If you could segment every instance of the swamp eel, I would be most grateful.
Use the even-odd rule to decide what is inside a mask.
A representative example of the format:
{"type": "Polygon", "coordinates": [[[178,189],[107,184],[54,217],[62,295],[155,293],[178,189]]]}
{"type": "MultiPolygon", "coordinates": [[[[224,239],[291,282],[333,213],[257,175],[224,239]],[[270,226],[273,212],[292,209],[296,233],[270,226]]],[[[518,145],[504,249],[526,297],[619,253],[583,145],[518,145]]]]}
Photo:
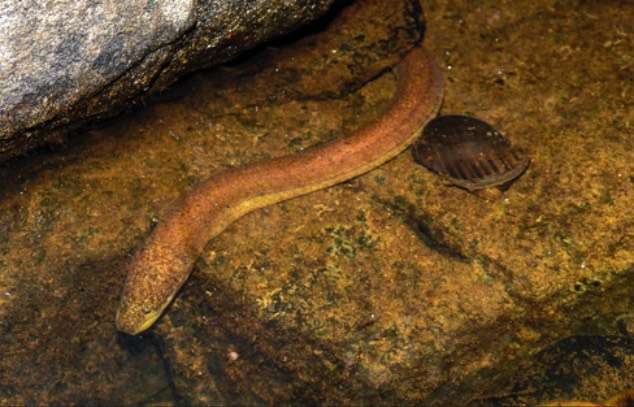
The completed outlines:
{"type": "Polygon", "coordinates": [[[426,123],[436,116],[442,100],[443,88],[442,73],[429,51],[421,47],[417,47],[394,68],[398,83],[395,95],[387,107],[372,121],[349,135],[305,150],[298,153],[219,172],[202,181],[180,197],[152,232],[146,243],[132,258],[116,319],[117,329],[133,336],[148,329],[159,317],[188,278],[205,245],[233,222],[253,210],[338,184],[365,173],[395,157],[408,148],[419,135],[426,123]]]}

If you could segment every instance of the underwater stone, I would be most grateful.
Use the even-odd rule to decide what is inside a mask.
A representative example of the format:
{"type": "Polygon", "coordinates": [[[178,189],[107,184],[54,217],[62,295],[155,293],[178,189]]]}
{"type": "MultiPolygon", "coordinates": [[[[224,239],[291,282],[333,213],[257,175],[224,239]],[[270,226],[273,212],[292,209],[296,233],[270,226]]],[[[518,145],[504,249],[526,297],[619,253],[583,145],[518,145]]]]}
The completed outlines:
{"type": "Polygon", "coordinates": [[[123,2],[106,2],[90,0],[23,1],[0,0],[0,162],[44,144],[63,140],[69,132],[87,123],[113,116],[137,103],[140,97],[160,92],[184,74],[224,62],[270,38],[286,33],[318,17],[328,9],[333,0],[252,1],[135,0],[123,2]]]}

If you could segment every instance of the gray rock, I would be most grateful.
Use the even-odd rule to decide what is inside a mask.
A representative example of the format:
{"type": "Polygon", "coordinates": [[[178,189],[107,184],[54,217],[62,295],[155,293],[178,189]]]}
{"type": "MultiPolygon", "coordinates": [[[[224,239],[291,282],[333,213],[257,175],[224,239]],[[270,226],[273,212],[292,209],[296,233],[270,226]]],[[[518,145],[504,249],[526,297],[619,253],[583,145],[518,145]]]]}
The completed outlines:
{"type": "Polygon", "coordinates": [[[263,0],[257,1],[133,0],[125,2],[86,0],[82,1],[72,0],[27,1],[0,0],[0,162],[47,143],[63,140],[67,133],[89,122],[114,115],[131,106],[140,96],[160,92],[181,76],[194,70],[224,62],[268,39],[290,31],[324,13],[334,0],[263,0]]]}

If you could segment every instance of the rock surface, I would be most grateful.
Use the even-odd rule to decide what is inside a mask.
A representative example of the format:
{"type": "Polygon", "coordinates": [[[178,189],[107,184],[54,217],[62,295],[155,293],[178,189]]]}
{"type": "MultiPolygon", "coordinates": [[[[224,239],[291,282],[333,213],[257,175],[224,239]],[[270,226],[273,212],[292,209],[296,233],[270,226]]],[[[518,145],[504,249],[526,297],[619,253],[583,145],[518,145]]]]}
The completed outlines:
{"type": "Polygon", "coordinates": [[[62,140],[65,134],[85,123],[116,114],[144,95],[160,92],[182,75],[194,70],[224,62],[268,39],[285,33],[321,15],[329,8],[333,0],[253,1],[138,0],[117,2],[55,0],[46,2],[1,0],[0,6],[0,162],[48,142],[62,140]]]}
{"type": "Polygon", "coordinates": [[[414,1],[396,0],[366,0],[357,4],[378,6],[379,12],[341,11],[352,18],[334,38],[314,37],[258,54],[241,64],[199,75],[182,84],[185,97],[142,110],[75,138],[64,151],[16,160],[0,171],[0,404],[154,404],[187,404],[534,405],[553,400],[604,400],[629,388],[634,370],[634,175],[631,96],[621,84],[632,78],[630,16],[624,13],[626,2],[536,1],[532,3],[458,0],[425,2],[426,22],[425,42],[444,69],[446,90],[442,114],[469,114],[489,122],[532,156],[529,170],[498,200],[485,200],[449,185],[415,163],[407,153],[350,182],[250,213],[208,244],[188,283],[153,331],[136,339],[117,334],[114,319],[130,253],[142,243],[171,202],[190,186],[225,168],[298,151],[343,135],[375,117],[394,92],[393,74],[375,76],[421,38],[420,9],[414,1]]]}

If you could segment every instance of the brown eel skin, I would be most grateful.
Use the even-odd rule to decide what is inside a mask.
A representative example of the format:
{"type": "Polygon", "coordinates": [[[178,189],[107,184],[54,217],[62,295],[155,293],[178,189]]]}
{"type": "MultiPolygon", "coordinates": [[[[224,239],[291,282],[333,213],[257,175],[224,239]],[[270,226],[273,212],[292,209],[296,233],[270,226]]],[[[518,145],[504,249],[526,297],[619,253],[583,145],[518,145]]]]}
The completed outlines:
{"type": "Polygon", "coordinates": [[[395,157],[408,148],[419,135],[426,123],[436,116],[442,100],[443,88],[442,74],[431,53],[423,47],[416,47],[394,69],[398,83],[395,95],[387,107],[372,121],[349,135],[298,153],[222,171],[204,180],[180,197],[150,235],[146,244],[132,257],[116,320],[117,329],[133,336],[148,329],[159,317],[188,278],[205,245],[233,222],[253,210],[338,184],[365,173],[395,157]]]}

